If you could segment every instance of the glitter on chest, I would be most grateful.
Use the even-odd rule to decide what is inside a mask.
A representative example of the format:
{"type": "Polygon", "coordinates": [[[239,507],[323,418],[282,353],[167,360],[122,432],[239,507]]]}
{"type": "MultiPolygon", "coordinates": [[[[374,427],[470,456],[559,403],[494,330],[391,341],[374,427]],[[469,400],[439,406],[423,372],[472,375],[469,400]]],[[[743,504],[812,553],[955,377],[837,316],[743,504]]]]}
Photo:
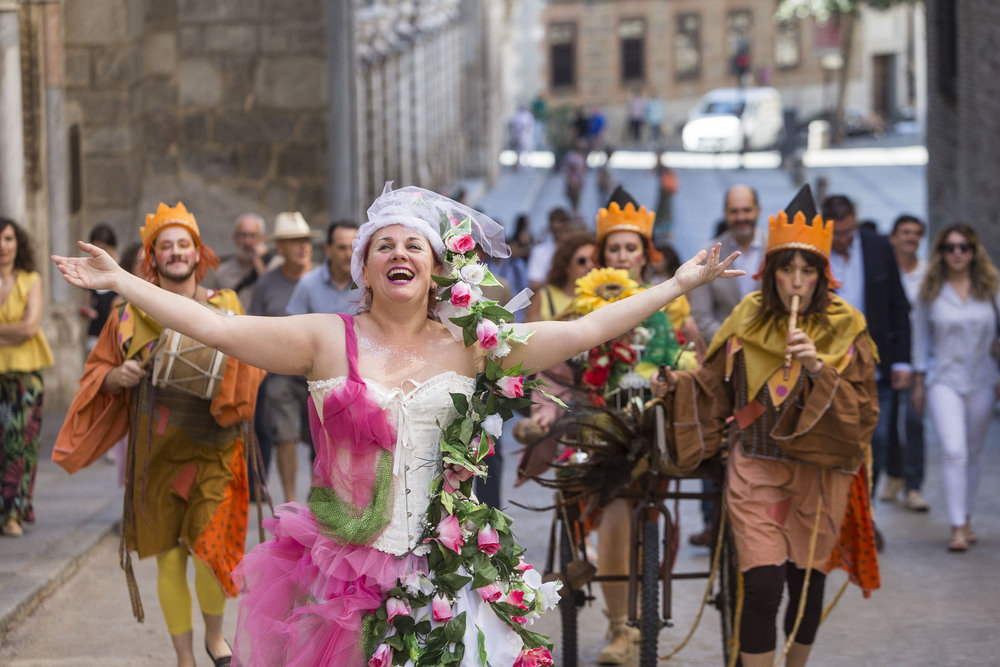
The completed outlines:
{"type": "Polygon", "coordinates": [[[377,343],[363,336],[359,336],[358,341],[358,346],[365,351],[366,354],[383,360],[387,366],[398,366],[411,364],[415,362],[423,362],[425,359],[424,355],[410,350],[391,347],[377,343]]]}

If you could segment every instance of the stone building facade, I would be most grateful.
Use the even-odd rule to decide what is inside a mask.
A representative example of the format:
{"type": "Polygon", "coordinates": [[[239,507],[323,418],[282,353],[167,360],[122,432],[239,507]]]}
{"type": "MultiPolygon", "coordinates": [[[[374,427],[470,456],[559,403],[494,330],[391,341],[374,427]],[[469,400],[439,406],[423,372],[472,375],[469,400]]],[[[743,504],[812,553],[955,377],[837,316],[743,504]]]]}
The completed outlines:
{"type": "MultiPolygon", "coordinates": [[[[775,0],[674,0],[670,2],[552,0],[544,11],[544,93],[552,106],[601,106],[609,121],[609,141],[617,141],[625,121],[625,106],[630,92],[637,89],[666,100],[667,119],[675,125],[682,123],[698,98],[710,89],[737,85],[738,79],[732,70],[733,60],[742,45],[749,59],[749,74],[742,79],[748,85],[772,85],[782,92],[784,105],[796,108],[801,118],[835,103],[834,71],[829,56],[840,52],[835,28],[818,28],[813,18],[774,21],[775,0]]],[[[862,98],[860,40],[855,40],[849,75],[849,98],[862,98]]]]}
{"type": "MultiPolygon", "coordinates": [[[[365,208],[389,180],[448,191],[468,176],[493,178],[503,132],[500,42],[508,3],[479,0],[0,0],[0,18],[12,19],[15,30],[0,33],[20,50],[17,102],[23,109],[23,123],[11,122],[23,139],[25,163],[19,166],[0,154],[0,175],[21,172],[26,201],[16,208],[39,244],[39,257],[70,250],[69,239],[83,238],[98,221],[114,226],[123,246],[136,239],[144,217],[160,201],[183,201],[198,219],[205,241],[224,257],[231,251],[231,223],[238,213],[254,210],[270,222],[280,210],[300,210],[314,228],[324,228],[330,216],[363,218],[365,208]],[[46,15],[58,24],[58,44],[43,40],[46,15]],[[58,115],[49,114],[46,105],[50,91],[59,93],[58,115]],[[58,65],[60,78],[55,84],[44,76],[46,65],[58,65]],[[63,195],[65,214],[47,200],[53,193],[63,195]],[[46,146],[65,146],[63,158],[46,151],[46,146]],[[52,182],[51,174],[65,174],[64,182],[52,182]]],[[[67,290],[46,271],[46,293],[63,292],[47,306],[44,326],[63,354],[64,378],[51,380],[52,405],[66,404],[83,361],[76,290],[67,290]]]]}
{"type": "Polygon", "coordinates": [[[942,226],[958,221],[967,222],[976,228],[995,260],[1000,260],[1000,227],[995,223],[1000,206],[1000,116],[1000,4],[990,0],[928,0],[926,5],[928,49],[928,103],[927,144],[929,160],[927,169],[929,222],[933,233],[942,226]]]}

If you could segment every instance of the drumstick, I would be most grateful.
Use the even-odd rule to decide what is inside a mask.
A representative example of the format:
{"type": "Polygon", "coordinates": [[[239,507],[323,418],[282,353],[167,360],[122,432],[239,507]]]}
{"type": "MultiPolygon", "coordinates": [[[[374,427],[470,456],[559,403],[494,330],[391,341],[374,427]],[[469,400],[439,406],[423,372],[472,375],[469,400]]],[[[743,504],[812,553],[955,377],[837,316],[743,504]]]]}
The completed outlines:
{"type": "MultiPolygon", "coordinates": [[[[797,327],[797,313],[799,306],[800,297],[796,294],[791,296],[791,302],[789,324],[789,332],[793,329],[797,327]]],[[[783,366],[784,374],[784,380],[788,381],[790,372],[792,360],[790,352],[786,352],[783,366]]]]}

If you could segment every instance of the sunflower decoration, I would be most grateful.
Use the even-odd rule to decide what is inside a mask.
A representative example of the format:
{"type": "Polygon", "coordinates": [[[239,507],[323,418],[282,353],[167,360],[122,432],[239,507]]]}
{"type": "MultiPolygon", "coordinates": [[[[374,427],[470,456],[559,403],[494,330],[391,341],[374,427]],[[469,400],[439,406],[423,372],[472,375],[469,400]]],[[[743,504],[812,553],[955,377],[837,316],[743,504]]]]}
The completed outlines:
{"type": "Polygon", "coordinates": [[[575,303],[576,311],[582,315],[587,314],[605,305],[628,297],[643,290],[629,275],[628,271],[623,269],[599,268],[593,270],[585,276],[577,281],[575,292],[576,296],[575,303]]]}

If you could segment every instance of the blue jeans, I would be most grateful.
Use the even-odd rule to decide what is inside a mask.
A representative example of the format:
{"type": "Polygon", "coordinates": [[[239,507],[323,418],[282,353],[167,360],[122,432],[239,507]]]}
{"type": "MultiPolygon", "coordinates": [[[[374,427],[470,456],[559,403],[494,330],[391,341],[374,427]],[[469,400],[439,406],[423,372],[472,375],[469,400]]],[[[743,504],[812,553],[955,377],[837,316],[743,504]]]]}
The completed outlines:
{"type": "Polygon", "coordinates": [[[916,412],[912,403],[911,390],[895,391],[891,408],[886,466],[886,472],[890,476],[904,479],[906,491],[921,489],[924,478],[925,460],[924,428],[922,419],[916,412]],[[900,440],[900,417],[901,413],[903,417],[902,431],[903,441],[900,440]]]}
{"type": "Polygon", "coordinates": [[[892,388],[890,378],[882,378],[877,383],[877,389],[878,405],[880,410],[877,423],[871,440],[873,462],[872,467],[872,490],[878,487],[879,474],[886,467],[888,456],[890,425],[892,421],[892,408],[895,392],[892,388]]]}

